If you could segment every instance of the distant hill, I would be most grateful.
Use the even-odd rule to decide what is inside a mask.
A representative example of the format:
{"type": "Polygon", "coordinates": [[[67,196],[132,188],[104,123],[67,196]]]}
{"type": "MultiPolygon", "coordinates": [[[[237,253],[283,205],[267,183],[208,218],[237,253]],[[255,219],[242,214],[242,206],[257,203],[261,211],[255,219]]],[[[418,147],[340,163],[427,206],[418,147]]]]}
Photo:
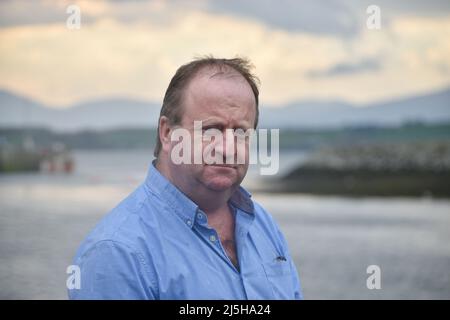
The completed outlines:
{"type": "Polygon", "coordinates": [[[445,90],[435,92],[425,95],[413,96],[401,99],[359,106],[337,101],[300,101],[296,103],[292,103],[281,108],[266,108],[261,111],[261,127],[284,128],[323,128],[351,126],[395,126],[410,122],[434,123],[441,122],[448,122],[450,119],[450,88],[445,90]]]}
{"type": "MultiPolygon", "coordinates": [[[[261,106],[260,127],[273,128],[325,128],[349,126],[368,126],[372,125],[383,126],[399,125],[406,122],[418,122],[429,123],[446,122],[450,120],[450,88],[428,94],[367,105],[358,106],[338,101],[300,101],[276,108],[261,106]]],[[[128,99],[109,99],[93,101],[75,105],[69,108],[61,109],[50,108],[24,97],[0,90],[0,127],[45,127],[60,131],[74,131],[84,129],[107,129],[125,127],[156,127],[161,105],[155,103],[128,99]]]]}
{"type": "Polygon", "coordinates": [[[50,108],[23,97],[17,96],[5,91],[0,91],[0,126],[5,127],[46,127],[54,130],[63,131],[72,131],[88,129],[106,129],[126,127],[149,127],[156,123],[159,115],[160,109],[158,105],[147,102],[127,99],[109,99],[94,101],[78,104],[66,109],[60,109],[50,108]]]}

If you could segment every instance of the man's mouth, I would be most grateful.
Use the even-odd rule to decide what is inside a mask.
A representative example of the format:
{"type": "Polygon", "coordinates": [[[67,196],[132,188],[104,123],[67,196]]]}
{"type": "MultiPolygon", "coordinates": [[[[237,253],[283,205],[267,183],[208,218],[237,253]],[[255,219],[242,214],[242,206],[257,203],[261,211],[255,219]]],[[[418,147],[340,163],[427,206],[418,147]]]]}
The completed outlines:
{"type": "Polygon", "coordinates": [[[208,166],[212,166],[224,168],[237,169],[237,165],[225,164],[205,164],[208,166]]]}

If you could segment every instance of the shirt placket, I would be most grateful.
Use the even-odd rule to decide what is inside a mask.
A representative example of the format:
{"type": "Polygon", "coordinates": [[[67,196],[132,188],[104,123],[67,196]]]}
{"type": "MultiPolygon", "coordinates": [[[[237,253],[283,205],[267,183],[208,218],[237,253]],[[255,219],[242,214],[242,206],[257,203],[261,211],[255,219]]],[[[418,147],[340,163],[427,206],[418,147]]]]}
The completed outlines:
{"type": "Polygon", "coordinates": [[[244,279],[244,269],[247,263],[252,263],[252,261],[248,261],[245,259],[247,256],[246,251],[248,248],[246,241],[249,229],[254,219],[254,215],[250,215],[241,211],[240,209],[234,208],[235,212],[235,234],[237,253],[240,269],[240,277],[241,283],[244,293],[247,299],[248,296],[244,279]]]}
{"type": "Polygon", "coordinates": [[[196,222],[197,222],[194,226],[197,232],[208,245],[213,249],[215,253],[219,255],[220,258],[224,260],[235,273],[239,274],[239,270],[233,265],[221,243],[220,238],[217,233],[214,229],[208,226],[207,221],[206,214],[199,210],[198,210],[196,218],[196,222]]]}

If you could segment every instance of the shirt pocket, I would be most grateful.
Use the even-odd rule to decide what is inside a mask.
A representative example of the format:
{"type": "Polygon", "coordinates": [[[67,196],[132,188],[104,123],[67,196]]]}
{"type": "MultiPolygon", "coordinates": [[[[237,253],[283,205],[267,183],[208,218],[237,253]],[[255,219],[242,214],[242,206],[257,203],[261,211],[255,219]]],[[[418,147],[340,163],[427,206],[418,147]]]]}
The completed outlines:
{"type": "Polygon", "coordinates": [[[290,265],[288,260],[275,260],[263,263],[263,268],[269,284],[272,289],[273,295],[273,299],[294,299],[294,287],[293,278],[291,274],[291,270],[290,265]]]}

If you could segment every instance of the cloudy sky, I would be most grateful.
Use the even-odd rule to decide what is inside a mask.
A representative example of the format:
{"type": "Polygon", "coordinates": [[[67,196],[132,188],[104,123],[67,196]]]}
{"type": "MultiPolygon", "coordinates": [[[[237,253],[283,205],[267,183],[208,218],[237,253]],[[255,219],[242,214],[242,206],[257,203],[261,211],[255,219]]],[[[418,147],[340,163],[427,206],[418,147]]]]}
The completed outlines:
{"type": "Polygon", "coordinates": [[[325,99],[342,100],[355,103],[367,103],[438,90],[450,86],[450,1],[389,0],[277,0],[238,0],[216,1],[211,0],[133,1],[91,0],[79,1],[35,0],[6,0],[0,2],[0,88],[30,97],[55,108],[65,107],[83,101],[108,97],[125,97],[160,102],[170,79],[177,67],[196,56],[210,54],[220,57],[246,56],[252,60],[257,74],[261,80],[261,104],[268,106],[277,106],[303,99],[325,99]],[[81,27],[78,31],[67,28],[66,21],[69,16],[65,9],[74,3],[81,9],[81,27]],[[373,3],[381,9],[381,30],[371,30],[365,25],[369,15],[366,10],[373,3]]]}

